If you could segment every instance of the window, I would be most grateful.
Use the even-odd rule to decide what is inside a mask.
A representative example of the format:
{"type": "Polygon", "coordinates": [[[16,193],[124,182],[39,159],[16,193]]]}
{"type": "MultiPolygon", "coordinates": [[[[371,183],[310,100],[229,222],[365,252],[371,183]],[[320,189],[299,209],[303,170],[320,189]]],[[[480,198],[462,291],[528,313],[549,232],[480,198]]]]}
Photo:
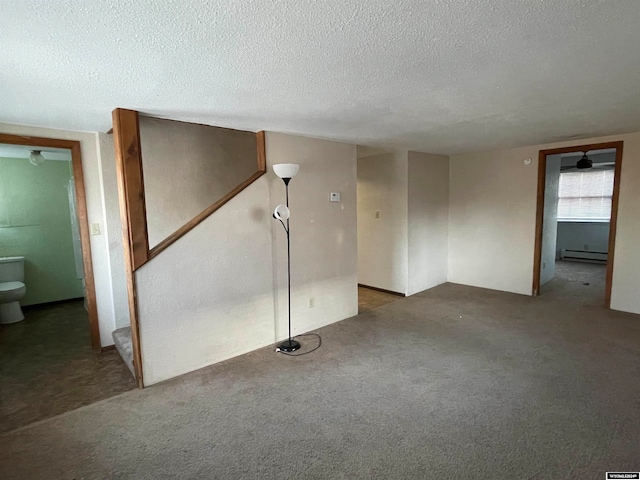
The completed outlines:
{"type": "Polygon", "coordinates": [[[614,178],[614,170],[591,170],[584,172],[566,172],[560,174],[558,208],[558,221],[595,221],[606,222],[610,220],[614,178]]]}

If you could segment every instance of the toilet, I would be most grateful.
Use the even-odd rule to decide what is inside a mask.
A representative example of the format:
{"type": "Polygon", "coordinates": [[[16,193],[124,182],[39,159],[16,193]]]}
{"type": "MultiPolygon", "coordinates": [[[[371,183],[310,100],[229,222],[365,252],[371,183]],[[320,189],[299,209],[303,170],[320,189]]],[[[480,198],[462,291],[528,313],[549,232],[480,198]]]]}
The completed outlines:
{"type": "Polygon", "coordinates": [[[18,322],[24,319],[19,300],[26,294],[26,288],[24,283],[24,257],[18,256],[16,257],[0,257],[0,324],[9,324],[18,322]]]}

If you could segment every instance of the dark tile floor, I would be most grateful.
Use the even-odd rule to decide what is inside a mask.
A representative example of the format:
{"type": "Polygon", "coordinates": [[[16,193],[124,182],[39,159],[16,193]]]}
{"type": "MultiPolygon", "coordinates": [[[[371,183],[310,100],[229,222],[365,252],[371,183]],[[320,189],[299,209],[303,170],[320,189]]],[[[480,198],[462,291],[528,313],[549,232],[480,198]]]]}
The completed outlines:
{"type": "Polygon", "coordinates": [[[365,287],[358,286],[358,307],[359,305],[358,313],[365,313],[403,298],[399,295],[395,295],[365,287]]]}
{"type": "Polygon", "coordinates": [[[115,350],[94,354],[90,345],[88,317],[81,301],[72,301],[60,304],[26,308],[24,321],[9,325],[0,325],[0,432],[7,431],[90,404],[135,388],[135,382],[129,371],[115,350]]]}

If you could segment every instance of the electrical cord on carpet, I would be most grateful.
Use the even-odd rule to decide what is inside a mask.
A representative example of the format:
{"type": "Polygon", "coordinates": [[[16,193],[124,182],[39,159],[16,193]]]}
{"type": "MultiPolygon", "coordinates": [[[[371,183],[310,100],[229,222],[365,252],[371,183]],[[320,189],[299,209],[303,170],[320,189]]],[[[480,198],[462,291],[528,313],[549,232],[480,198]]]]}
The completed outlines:
{"type": "Polygon", "coordinates": [[[285,352],[281,350],[278,348],[276,348],[276,352],[284,355],[296,357],[297,356],[302,356],[313,352],[317,350],[321,347],[322,343],[322,340],[320,335],[315,333],[310,333],[306,334],[300,334],[293,338],[308,336],[314,336],[318,338],[318,342],[319,342],[317,346],[311,350],[301,353],[293,353],[285,352]]]}

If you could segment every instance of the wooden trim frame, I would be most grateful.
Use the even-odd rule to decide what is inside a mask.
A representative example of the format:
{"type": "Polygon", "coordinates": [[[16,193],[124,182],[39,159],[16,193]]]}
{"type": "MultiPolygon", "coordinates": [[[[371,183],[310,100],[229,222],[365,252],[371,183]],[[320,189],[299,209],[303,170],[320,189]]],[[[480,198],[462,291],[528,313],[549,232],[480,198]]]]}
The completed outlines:
{"type": "Polygon", "coordinates": [[[116,109],[113,113],[114,137],[120,200],[123,231],[127,236],[125,244],[130,252],[133,271],[138,268],[149,260],[149,247],[146,220],[146,212],[141,150],[139,131],[138,112],[129,110],[116,109]]]}
{"type": "Polygon", "coordinates": [[[119,195],[128,296],[132,335],[133,357],[134,369],[137,383],[140,388],[144,387],[141,352],[135,271],[154,258],[251,184],[266,172],[265,132],[256,132],[257,156],[257,170],[248,178],[151,249],[149,247],[145,197],[141,142],[140,138],[139,115],[137,111],[116,108],[112,113],[119,195]]]}
{"type": "Polygon", "coordinates": [[[148,245],[142,171],[142,165],[138,123],[138,112],[118,109],[113,111],[114,141],[122,234],[130,320],[132,336],[133,364],[137,387],[144,388],[142,364],[142,357],[139,333],[136,287],[134,271],[148,260],[148,245]]]}
{"type": "Polygon", "coordinates": [[[624,141],[617,141],[604,143],[583,145],[544,150],[539,151],[537,197],[533,278],[532,291],[532,296],[538,296],[540,292],[541,264],[544,216],[544,204],[546,173],[546,159],[548,155],[616,148],[616,155],[614,175],[614,183],[609,235],[605,295],[605,307],[610,308],[615,250],[620,182],[624,141]]]}
{"type": "Polygon", "coordinates": [[[94,275],[93,269],[87,208],[80,142],[73,140],[66,140],[50,138],[13,135],[0,133],[0,143],[6,144],[68,149],[71,151],[73,173],[76,192],[76,199],[77,213],[79,222],[85,283],[92,349],[97,352],[101,352],[99,322],[96,299],[94,275]]]}

